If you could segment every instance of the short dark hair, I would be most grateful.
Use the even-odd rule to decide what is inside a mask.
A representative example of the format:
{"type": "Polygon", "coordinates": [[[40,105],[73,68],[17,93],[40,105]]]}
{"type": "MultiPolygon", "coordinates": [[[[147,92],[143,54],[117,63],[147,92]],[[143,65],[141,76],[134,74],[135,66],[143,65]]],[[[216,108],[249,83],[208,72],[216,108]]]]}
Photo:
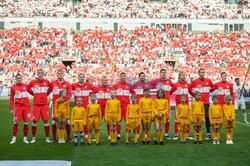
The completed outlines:
{"type": "Polygon", "coordinates": [[[121,72],[120,75],[121,77],[122,74],[126,75],[125,72],[121,72]]]}
{"type": "Polygon", "coordinates": [[[224,74],[228,74],[225,72],[221,72],[220,76],[221,75],[222,76],[224,74]]]}
{"type": "Polygon", "coordinates": [[[219,98],[217,97],[219,96],[215,95],[213,97],[212,95],[212,100],[217,99],[219,98]]]}
{"type": "Polygon", "coordinates": [[[20,73],[16,74],[15,78],[16,77],[21,76],[22,78],[22,76],[20,73]]]}
{"type": "Polygon", "coordinates": [[[239,80],[239,78],[235,78],[235,81],[239,80]]]}
{"type": "Polygon", "coordinates": [[[185,73],[181,71],[179,74],[179,78],[182,73],[185,74],[185,73]]]}
{"type": "Polygon", "coordinates": [[[160,73],[163,71],[167,72],[166,71],[166,69],[162,68],[160,71],[160,73]]]}

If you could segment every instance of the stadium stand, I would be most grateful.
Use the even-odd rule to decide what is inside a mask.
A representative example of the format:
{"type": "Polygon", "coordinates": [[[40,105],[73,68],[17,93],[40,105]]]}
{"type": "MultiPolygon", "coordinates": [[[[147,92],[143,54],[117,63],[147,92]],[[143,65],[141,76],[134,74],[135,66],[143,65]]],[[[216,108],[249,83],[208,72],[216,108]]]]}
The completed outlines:
{"type": "Polygon", "coordinates": [[[76,4],[71,2],[60,0],[0,0],[0,17],[4,18],[5,17],[61,17],[94,18],[165,18],[180,18],[203,19],[213,19],[217,18],[226,19],[250,19],[250,10],[247,3],[235,4],[225,3],[224,0],[184,0],[168,0],[165,2],[152,2],[140,0],[83,0],[76,4]]]}

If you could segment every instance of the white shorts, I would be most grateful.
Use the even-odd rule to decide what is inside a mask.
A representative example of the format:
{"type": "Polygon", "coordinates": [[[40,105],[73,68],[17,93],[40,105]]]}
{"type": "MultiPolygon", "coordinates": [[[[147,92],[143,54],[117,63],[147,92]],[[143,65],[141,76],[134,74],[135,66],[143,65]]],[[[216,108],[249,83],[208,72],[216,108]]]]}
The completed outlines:
{"type": "Polygon", "coordinates": [[[240,105],[241,110],[245,110],[246,108],[245,101],[243,100],[235,100],[235,110],[239,110],[238,109],[240,105]]]}

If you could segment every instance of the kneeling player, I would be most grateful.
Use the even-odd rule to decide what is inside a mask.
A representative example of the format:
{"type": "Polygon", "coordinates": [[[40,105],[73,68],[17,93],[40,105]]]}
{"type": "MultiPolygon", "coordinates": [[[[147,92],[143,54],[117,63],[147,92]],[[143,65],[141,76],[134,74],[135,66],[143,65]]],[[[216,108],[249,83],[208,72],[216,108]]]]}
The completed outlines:
{"type": "Polygon", "coordinates": [[[64,133],[65,131],[66,123],[69,119],[69,102],[67,101],[65,101],[59,104],[59,101],[67,96],[67,94],[66,90],[61,90],[59,93],[59,98],[56,100],[55,105],[55,115],[58,128],[58,135],[59,139],[58,143],[65,143],[64,133]]]}
{"type": "Polygon", "coordinates": [[[11,87],[9,104],[10,108],[10,114],[14,116],[13,119],[14,124],[13,127],[13,137],[11,142],[9,143],[12,144],[16,143],[16,137],[18,129],[18,123],[21,122],[22,117],[24,122],[23,131],[24,137],[23,142],[27,144],[29,143],[27,139],[28,131],[28,122],[29,122],[31,117],[30,108],[29,102],[27,89],[27,85],[22,83],[22,76],[21,74],[17,74],[16,77],[16,84],[11,87]],[[13,106],[14,103],[14,108],[13,106]]]}
{"type": "Polygon", "coordinates": [[[138,135],[136,131],[136,130],[140,124],[140,117],[139,106],[140,105],[136,104],[136,95],[133,94],[131,97],[131,101],[132,103],[127,106],[126,117],[126,143],[128,146],[130,132],[131,130],[134,131],[134,143],[137,144],[138,139],[138,135]]]}
{"type": "Polygon", "coordinates": [[[154,143],[155,145],[159,143],[161,145],[163,145],[164,131],[166,130],[164,130],[167,117],[166,115],[168,111],[169,107],[168,105],[168,101],[165,97],[165,93],[163,89],[159,89],[157,92],[157,99],[155,99],[154,104],[154,112],[155,130],[155,141],[154,143]],[[160,131],[160,136],[159,134],[160,131]]]}
{"type": "Polygon", "coordinates": [[[223,113],[221,105],[218,104],[218,98],[217,96],[213,96],[212,99],[213,103],[209,108],[209,113],[210,123],[212,127],[212,134],[213,144],[220,144],[219,139],[220,141],[220,129],[222,124],[223,118],[223,113]]]}
{"type": "Polygon", "coordinates": [[[78,138],[80,134],[81,140],[81,145],[84,145],[84,134],[83,129],[84,131],[84,126],[86,125],[85,116],[85,110],[83,106],[82,105],[82,99],[83,98],[80,97],[76,98],[76,106],[73,107],[72,112],[71,120],[73,131],[74,129],[74,146],[77,146],[78,138]]]}
{"type": "Polygon", "coordinates": [[[198,143],[197,142],[197,133],[199,136],[199,143],[202,144],[202,124],[204,123],[205,119],[205,114],[204,105],[200,100],[201,95],[200,92],[196,91],[195,94],[195,102],[194,100],[191,104],[191,121],[194,127],[194,144],[198,143]]]}
{"type": "Polygon", "coordinates": [[[110,127],[111,146],[116,146],[117,142],[117,125],[121,120],[121,106],[120,101],[116,99],[116,92],[113,88],[110,92],[111,99],[107,100],[105,110],[105,120],[106,122],[110,127]]]}
{"type": "Polygon", "coordinates": [[[189,126],[190,124],[190,120],[189,122],[190,116],[189,104],[188,106],[186,103],[186,96],[184,95],[180,95],[180,97],[181,103],[177,106],[176,113],[176,119],[178,124],[179,136],[181,144],[186,144],[186,132],[185,132],[189,126]]]}
{"type": "Polygon", "coordinates": [[[232,142],[233,136],[233,129],[235,126],[235,115],[234,106],[235,105],[231,104],[232,98],[230,95],[226,95],[228,96],[225,96],[225,103],[227,103],[223,105],[224,120],[224,124],[226,131],[226,144],[233,144],[233,140],[232,142]]]}
{"type": "Polygon", "coordinates": [[[96,144],[99,145],[100,145],[100,132],[99,134],[102,117],[102,114],[100,105],[96,103],[97,98],[95,94],[92,94],[90,97],[90,99],[91,103],[87,105],[86,112],[86,119],[88,130],[88,143],[90,146],[91,142],[92,131],[93,129],[95,130],[96,144]]]}

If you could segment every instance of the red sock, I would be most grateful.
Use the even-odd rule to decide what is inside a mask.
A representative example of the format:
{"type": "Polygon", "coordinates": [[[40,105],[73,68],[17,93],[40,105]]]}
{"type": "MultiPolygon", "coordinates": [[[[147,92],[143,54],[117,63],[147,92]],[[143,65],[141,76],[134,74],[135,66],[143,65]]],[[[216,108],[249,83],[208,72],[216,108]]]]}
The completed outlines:
{"type": "Polygon", "coordinates": [[[84,132],[85,136],[88,135],[88,128],[86,127],[84,127],[84,132]]]}
{"type": "Polygon", "coordinates": [[[178,133],[178,123],[175,122],[174,125],[174,131],[177,136],[178,133]]]}
{"type": "Polygon", "coordinates": [[[71,133],[71,128],[70,124],[66,124],[66,129],[67,135],[67,139],[71,139],[70,135],[71,133]]]}
{"type": "Polygon", "coordinates": [[[168,135],[170,125],[171,124],[167,121],[165,125],[165,131],[168,135]]]}
{"type": "Polygon", "coordinates": [[[57,128],[56,124],[52,124],[52,128],[53,140],[56,140],[56,136],[57,128]]]}
{"type": "Polygon", "coordinates": [[[107,130],[109,136],[110,134],[110,125],[107,125],[107,130]]]}
{"type": "Polygon", "coordinates": [[[23,127],[23,131],[24,137],[27,137],[28,133],[28,125],[24,125],[23,127]]]}
{"type": "Polygon", "coordinates": [[[190,135],[190,126],[189,124],[186,130],[186,135],[190,135]]]}
{"type": "Polygon", "coordinates": [[[32,126],[32,137],[36,137],[36,134],[37,126],[32,126]]]}
{"type": "Polygon", "coordinates": [[[45,134],[46,138],[50,137],[49,136],[49,126],[44,126],[45,134]]]}
{"type": "Polygon", "coordinates": [[[121,125],[119,123],[117,126],[117,134],[120,134],[121,130],[121,125]]]}
{"type": "Polygon", "coordinates": [[[136,133],[139,134],[140,134],[140,124],[136,129],[136,133]]]}
{"type": "Polygon", "coordinates": [[[18,124],[14,124],[13,126],[13,130],[12,130],[14,138],[15,137],[16,137],[18,129],[18,124]]]}

